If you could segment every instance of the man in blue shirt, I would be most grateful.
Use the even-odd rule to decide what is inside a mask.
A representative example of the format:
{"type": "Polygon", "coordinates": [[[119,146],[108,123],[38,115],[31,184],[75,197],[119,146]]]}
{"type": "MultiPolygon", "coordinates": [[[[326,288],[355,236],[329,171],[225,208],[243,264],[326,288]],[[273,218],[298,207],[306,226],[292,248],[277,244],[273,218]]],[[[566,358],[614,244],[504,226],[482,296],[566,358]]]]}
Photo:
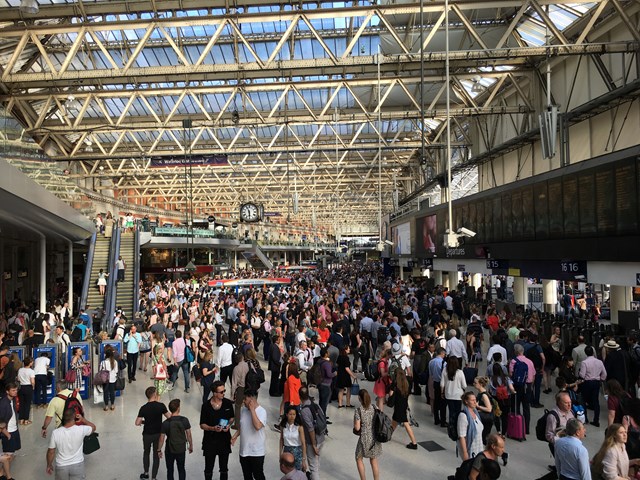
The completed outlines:
{"type": "Polygon", "coordinates": [[[82,309],[81,308],[78,317],[86,327],[90,327],[91,326],[90,321],[91,323],[91,319],[89,315],[82,309]]]}
{"type": "Polygon", "coordinates": [[[124,336],[124,343],[126,346],[129,384],[137,379],[135,377],[136,373],[137,361],[139,353],[140,345],[142,338],[140,334],[136,330],[136,326],[132,325],[130,330],[131,331],[124,336]]]}
{"type": "Polygon", "coordinates": [[[433,383],[432,408],[434,416],[434,423],[443,427],[447,427],[446,420],[446,401],[440,393],[442,389],[440,385],[444,366],[445,349],[441,347],[437,347],[435,354],[436,356],[430,361],[428,366],[429,370],[429,381],[433,383]]]}
{"type": "Polygon", "coordinates": [[[555,463],[559,480],[591,480],[591,475],[588,451],[581,441],[585,436],[586,432],[585,426],[579,421],[575,419],[568,419],[565,429],[565,436],[555,441],[555,463]]]}

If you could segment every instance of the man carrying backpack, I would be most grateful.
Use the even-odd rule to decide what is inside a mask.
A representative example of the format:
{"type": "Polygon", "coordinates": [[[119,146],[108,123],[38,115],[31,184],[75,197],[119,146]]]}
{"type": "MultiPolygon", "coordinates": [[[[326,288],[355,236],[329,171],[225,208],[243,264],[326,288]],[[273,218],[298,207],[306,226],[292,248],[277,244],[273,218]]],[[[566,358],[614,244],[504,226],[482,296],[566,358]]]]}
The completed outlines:
{"type": "Polygon", "coordinates": [[[550,411],[545,411],[543,418],[545,418],[545,439],[548,443],[549,449],[553,457],[555,457],[555,441],[559,438],[558,433],[565,428],[568,420],[575,418],[571,408],[572,404],[569,394],[566,392],[559,392],[556,396],[556,407],[550,411]]]}
{"type": "Polygon", "coordinates": [[[42,438],[46,438],[47,433],[47,429],[53,418],[56,429],[61,426],[64,410],[68,408],[71,401],[70,397],[73,398],[73,403],[78,402],[81,409],[84,408],[82,400],[77,390],[68,389],[65,381],[57,381],[57,395],[52,398],[47,408],[43,425],[41,431],[42,438]]]}
{"type": "Polygon", "coordinates": [[[190,427],[190,423],[187,418],[180,415],[180,399],[175,399],[170,402],[168,406],[171,417],[164,421],[162,424],[160,437],[158,445],[158,456],[162,458],[162,447],[166,438],[166,445],[164,453],[167,471],[167,480],[174,480],[174,461],[177,465],[179,480],[186,480],[186,473],[185,464],[187,447],[190,454],[193,453],[193,445],[190,427]]]}
{"type": "MultiPolygon", "coordinates": [[[[496,433],[492,433],[487,438],[487,443],[485,449],[480,453],[474,457],[464,461],[460,467],[456,470],[454,480],[480,480],[487,477],[482,477],[481,472],[486,472],[486,462],[489,461],[497,462],[498,458],[501,458],[504,453],[505,447],[505,441],[503,437],[496,433]]],[[[500,477],[493,475],[487,478],[494,479],[500,477]]],[[[498,465],[498,472],[500,471],[498,465]]]]}
{"type": "Polygon", "coordinates": [[[509,371],[516,393],[512,401],[512,406],[515,412],[524,416],[525,424],[525,432],[528,436],[530,429],[530,403],[532,392],[532,387],[535,377],[535,368],[531,360],[524,356],[524,347],[517,343],[514,347],[515,358],[511,360],[509,367],[509,371]]]}
{"type": "Polygon", "coordinates": [[[49,475],[53,473],[55,461],[56,478],[85,478],[85,470],[83,448],[85,438],[95,432],[96,426],[92,423],[88,421],[82,416],[78,417],[74,409],[69,409],[63,412],[62,421],[62,425],[53,432],[50,440],[47,452],[47,466],[46,470],[49,475]]]}
{"type": "Polygon", "coordinates": [[[300,415],[307,445],[306,454],[311,480],[320,480],[320,452],[325,439],[326,429],[326,418],[321,408],[312,401],[307,387],[303,386],[299,391],[301,403],[300,415]]]}

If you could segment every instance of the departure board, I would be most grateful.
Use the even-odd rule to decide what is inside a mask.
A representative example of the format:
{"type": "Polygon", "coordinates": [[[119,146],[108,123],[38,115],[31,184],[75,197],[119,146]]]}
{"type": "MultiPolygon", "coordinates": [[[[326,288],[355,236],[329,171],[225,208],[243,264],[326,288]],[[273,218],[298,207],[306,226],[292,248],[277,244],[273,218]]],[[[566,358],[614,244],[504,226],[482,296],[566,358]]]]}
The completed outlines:
{"type": "Polygon", "coordinates": [[[469,223],[468,228],[474,231],[478,232],[477,216],[476,211],[476,203],[474,202],[470,202],[469,205],[469,223]]]}
{"type": "Polygon", "coordinates": [[[548,238],[549,234],[548,198],[547,184],[545,181],[534,184],[534,199],[535,225],[535,229],[536,239],[544,239],[548,238]]]}
{"type": "Polygon", "coordinates": [[[491,199],[484,200],[485,222],[485,235],[488,241],[494,241],[495,239],[494,234],[494,230],[493,226],[496,219],[493,214],[493,203],[491,199]]]}
{"type": "Polygon", "coordinates": [[[522,208],[523,230],[523,238],[528,239],[534,238],[535,234],[534,202],[533,187],[527,186],[522,189],[522,208]]]}
{"type": "Polygon", "coordinates": [[[615,209],[616,205],[614,172],[610,165],[600,170],[595,172],[596,200],[596,213],[597,229],[599,233],[614,233],[616,229],[616,213],[615,209]]]}
{"type": "Polygon", "coordinates": [[[591,172],[578,175],[579,183],[579,201],[580,223],[580,234],[594,234],[597,232],[596,223],[595,175],[591,172]]]}
{"type": "Polygon", "coordinates": [[[564,227],[564,236],[574,236],[580,233],[579,225],[580,219],[579,205],[578,188],[578,180],[576,176],[566,176],[562,178],[562,188],[564,227]]]}
{"type": "Polygon", "coordinates": [[[562,179],[558,178],[548,181],[548,207],[549,229],[549,234],[551,238],[558,238],[562,236],[563,232],[563,216],[562,179]]]}
{"type": "Polygon", "coordinates": [[[512,236],[513,226],[512,217],[512,213],[511,194],[506,194],[502,196],[502,226],[503,224],[502,236],[503,240],[507,241],[511,240],[512,236]]]}
{"type": "Polygon", "coordinates": [[[522,204],[522,192],[519,190],[513,192],[511,196],[512,212],[512,236],[514,240],[518,240],[522,238],[523,234],[522,204]]]}
{"type": "Polygon", "coordinates": [[[477,229],[478,237],[484,241],[487,241],[486,235],[486,231],[484,209],[484,202],[480,201],[478,202],[474,202],[476,206],[477,216],[477,229]]]}
{"type": "Polygon", "coordinates": [[[500,241],[503,239],[502,232],[503,221],[502,220],[502,216],[501,197],[497,196],[493,199],[492,205],[493,215],[494,237],[494,241],[500,241]]]}
{"type": "Polygon", "coordinates": [[[462,207],[461,212],[462,217],[461,220],[461,226],[468,228],[470,228],[469,225],[470,225],[469,220],[469,205],[465,203],[462,207]]]}
{"type": "Polygon", "coordinates": [[[637,218],[637,210],[638,202],[636,188],[636,166],[634,161],[629,161],[616,166],[615,170],[616,226],[617,233],[632,233],[636,232],[638,223],[637,218]]]}

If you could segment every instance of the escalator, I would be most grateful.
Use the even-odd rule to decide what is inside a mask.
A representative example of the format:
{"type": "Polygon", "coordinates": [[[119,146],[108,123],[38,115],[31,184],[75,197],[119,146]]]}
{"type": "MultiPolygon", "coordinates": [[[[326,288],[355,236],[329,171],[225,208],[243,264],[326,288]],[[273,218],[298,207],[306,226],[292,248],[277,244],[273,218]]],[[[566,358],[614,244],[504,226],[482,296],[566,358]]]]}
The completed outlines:
{"type": "MultiPolygon", "coordinates": [[[[124,281],[115,283],[115,308],[123,311],[126,319],[132,319],[134,312],[134,297],[136,297],[134,290],[136,286],[135,280],[136,276],[136,271],[139,267],[136,261],[138,256],[136,250],[136,240],[134,232],[125,232],[121,234],[120,241],[119,256],[122,256],[126,266],[124,281]]],[[[114,275],[118,274],[114,265],[114,275]]]]}
{"type": "Polygon", "coordinates": [[[112,239],[103,236],[94,234],[87,259],[87,266],[85,270],[85,280],[83,284],[83,288],[80,308],[90,311],[102,310],[104,308],[105,296],[100,295],[99,290],[97,285],[98,275],[101,269],[108,273],[112,273],[108,267],[109,263],[110,240],[112,239]]]}
{"type": "Polygon", "coordinates": [[[246,244],[246,250],[242,251],[242,255],[249,263],[255,270],[269,270],[273,269],[273,264],[267,257],[264,253],[260,246],[255,241],[250,244],[246,244]]]}

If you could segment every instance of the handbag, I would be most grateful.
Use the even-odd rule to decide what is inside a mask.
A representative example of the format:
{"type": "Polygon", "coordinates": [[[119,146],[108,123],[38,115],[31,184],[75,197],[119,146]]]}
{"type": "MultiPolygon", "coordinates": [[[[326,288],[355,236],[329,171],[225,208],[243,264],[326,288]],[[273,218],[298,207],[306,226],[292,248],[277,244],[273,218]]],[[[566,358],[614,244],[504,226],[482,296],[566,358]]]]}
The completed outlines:
{"type": "Polygon", "coordinates": [[[351,386],[350,388],[351,390],[351,395],[355,395],[354,396],[359,394],[360,388],[359,383],[356,381],[354,381],[351,386]]]}
{"type": "Polygon", "coordinates": [[[102,370],[98,371],[96,375],[94,376],[93,383],[95,385],[103,385],[109,383],[110,372],[107,370],[102,370]]]}
{"type": "Polygon", "coordinates": [[[91,375],[91,368],[89,364],[84,364],[82,368],[82,376],[87,377],[91,375]]]}
{"type": "Polygon", "coordinates": [[[93,403],[95,404],[99,404],[103,402],[104,400],[104,394],[103,389],[99,388],[98,386],[94,386],[93,391],[93,403]]]}
{"type": "Polygon", "coordinates": [[[124,390],[126,384],[124,376],[119,374],[116,380],[115,385],[115,389],[118,390],[124,390]]]}
{"type": "Polygon", "coordinates": [[[66,373],[64,378],[65,382],[70,383],[74,383],[76,380],[76,373],[74,369],[69,369],[66,373]]]}
{"type": "Polygon", "coordinates": [[[191,363],[195,361],[195,356],[193,351],[191,347],[187,345],[185,348],[185,358],[188,363],[191,363]]]}
{"type": "Polygon", "coordinates": [[[83,445],[83,453],[86,455],[90,454],[100,449],[100,443],[98,438],[99,434],[96,432],[94,432],[84,438],[83,445]]]}
{"type": "Polygon", "coordinates": [[[167,371],[164,366],[163,364],[159,363],[154,366],[154,373],[153,378],[156,380],[166,380],[167,378],[167,371]]]}

